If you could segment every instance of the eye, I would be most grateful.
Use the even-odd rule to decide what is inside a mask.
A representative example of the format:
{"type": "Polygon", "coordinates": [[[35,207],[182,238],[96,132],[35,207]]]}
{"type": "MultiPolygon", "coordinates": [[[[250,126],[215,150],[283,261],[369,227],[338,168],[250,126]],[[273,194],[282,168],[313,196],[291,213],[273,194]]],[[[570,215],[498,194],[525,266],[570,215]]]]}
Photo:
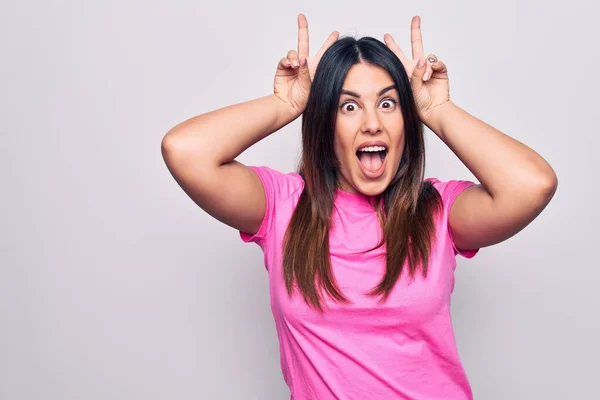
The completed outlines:
{"type": "Polygon", "coordinates": [[[382,101],[382,105],[387,103],[390,105],[386,106],[383,106],[383,108],[392,109],[397,105],[397,101],[391,98],[387,98],[382,101]]]}
{"type": "Polygon", "coordinates": [[[350,112],[356,111],[355,110],[356,106],[354,102],[350,101],[346,101],[348,102],[344,102],[340,107],[343,111],[350,112]],[[346,107],[347,106],[349,107],[346,107]]]}

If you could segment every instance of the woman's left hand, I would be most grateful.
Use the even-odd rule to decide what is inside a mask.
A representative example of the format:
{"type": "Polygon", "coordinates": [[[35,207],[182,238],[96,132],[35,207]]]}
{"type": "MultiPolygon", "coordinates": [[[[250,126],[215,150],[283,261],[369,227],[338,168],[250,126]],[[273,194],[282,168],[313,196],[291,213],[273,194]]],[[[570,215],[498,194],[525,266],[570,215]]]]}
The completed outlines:
{"type": "Polygon", "coordinates": [[[384,34],[384,40],[386,44],[396,55],[400,59],[408,75],[419,114],[420,120],[425,121],[432,111],[450,100],[449,91],[449,83],[446,65],[433,54],[424,57],[422,39],[420,27],[420,16],[414,16],[411,22],[411,34],[412,52],[413,60],[409,59],[395,42],[390,34],[384,34]]]}

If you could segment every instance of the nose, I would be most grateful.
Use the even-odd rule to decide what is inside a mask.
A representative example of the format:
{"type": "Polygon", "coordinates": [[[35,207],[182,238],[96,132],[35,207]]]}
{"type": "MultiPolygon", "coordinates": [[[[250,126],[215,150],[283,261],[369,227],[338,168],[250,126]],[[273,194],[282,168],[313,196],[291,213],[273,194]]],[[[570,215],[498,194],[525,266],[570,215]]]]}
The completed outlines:
{"type": "Polygon", "coordinates": [[[367,109],[363,114],[362,126],[361,128],[363,133],[377,134],[381,132],[382,127],[377,110],[367,109]]]}

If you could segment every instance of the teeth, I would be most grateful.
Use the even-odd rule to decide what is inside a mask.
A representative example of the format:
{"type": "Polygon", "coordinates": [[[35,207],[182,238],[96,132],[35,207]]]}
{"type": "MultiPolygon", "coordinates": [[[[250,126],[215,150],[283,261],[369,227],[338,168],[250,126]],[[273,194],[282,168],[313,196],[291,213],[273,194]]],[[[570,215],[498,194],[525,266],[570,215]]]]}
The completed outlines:
{"type": "Polygon", "coordinates": [[[368,147],[365,147],[358,150],[359,151],[375,152],[380,151],[385,151],[386,149],[385,147],[381,146],[372,146],[368,147]]]}

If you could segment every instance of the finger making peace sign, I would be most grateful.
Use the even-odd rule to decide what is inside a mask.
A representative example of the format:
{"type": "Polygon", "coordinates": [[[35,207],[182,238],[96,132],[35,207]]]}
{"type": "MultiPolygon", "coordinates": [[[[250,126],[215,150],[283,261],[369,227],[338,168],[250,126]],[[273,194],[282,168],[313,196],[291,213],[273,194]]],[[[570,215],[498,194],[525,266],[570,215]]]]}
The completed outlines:
{"type": "Polygon", "coordinates": [[[421,31],[421,21],[419,16],[413,16],[411,23],[411,32],[412,60],[408,58],[396,43],[391,35],[387,32],[384,36],[384,41],[388,47],[395,53],[402,63],[410,80],[413,93],[419,112],[420,117],[423,121],[431,111],[449,101],[449,87],[448,72],[445,64],[441,61],[433,54],[424,57],[423,45],[421,31]]]}
{"type": "Polygon", "coordinates": [[[306,17],[302,14],[298,14],[298,41],[297,50],[291,50],[279,61],[274,81],[274,94],[287,104],[291,106],[299,116],[303,112],[307,104],[311,86],[318,64],[322,56],[331,45],[336,42],[339,37],[339,32],[333,31],[320,49],[314,56],[309,58],[309,40],[308,23],[306,17]]]}

